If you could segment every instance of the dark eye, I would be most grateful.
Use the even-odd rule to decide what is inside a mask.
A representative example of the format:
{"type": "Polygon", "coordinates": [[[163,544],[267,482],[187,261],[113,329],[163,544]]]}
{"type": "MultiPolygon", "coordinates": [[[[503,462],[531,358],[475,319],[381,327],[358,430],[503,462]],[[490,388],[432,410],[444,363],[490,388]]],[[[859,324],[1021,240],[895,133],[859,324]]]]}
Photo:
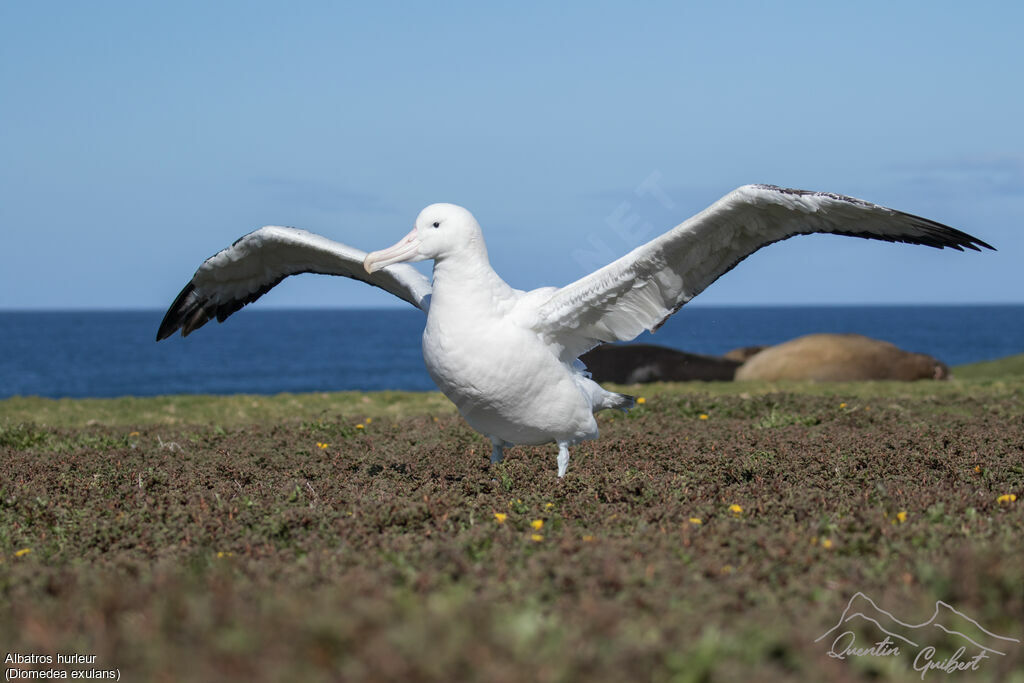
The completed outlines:
{"type": "Polygon", "coordinates": [[[434,228],[438,228],[439,226],[439,222],[435,222],[432,224],[434,228]]]}

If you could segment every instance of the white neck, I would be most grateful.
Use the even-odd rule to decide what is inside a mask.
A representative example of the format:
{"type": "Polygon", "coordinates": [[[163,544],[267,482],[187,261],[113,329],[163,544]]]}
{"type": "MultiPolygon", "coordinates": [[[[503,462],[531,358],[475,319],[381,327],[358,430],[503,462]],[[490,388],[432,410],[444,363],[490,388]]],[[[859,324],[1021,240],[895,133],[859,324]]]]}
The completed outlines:
{"type": "Polygon", "coordinates": [[[514,290],[494,271],[489,262],[487,251],[482,239],[476,240],[457,252],[435,260],[433,271],[433,288],[431,302],[431,312],[437,306],[496,313],[504,309],[503,302],[514,302],[514,290]]]}

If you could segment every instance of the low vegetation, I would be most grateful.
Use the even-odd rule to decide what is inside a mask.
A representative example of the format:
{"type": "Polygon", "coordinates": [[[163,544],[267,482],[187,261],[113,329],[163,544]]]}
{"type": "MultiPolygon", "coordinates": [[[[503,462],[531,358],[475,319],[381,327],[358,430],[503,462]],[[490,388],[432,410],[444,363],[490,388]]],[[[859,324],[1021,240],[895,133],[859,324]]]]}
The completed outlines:
{"type": "MultiPolygon", "coordinates": [[[[910,657],[828,657],[828,644],[814,640],[833,626],[858,590],[905,621],[924,622],[942,599],[993,632],[1024,639],[1024,380],[991,376],[947,382],[828,385],[659,385],[628,388],[646,399],[628,416],[601,414],[602,439],[575,448],[566,479],[556,480],[555,448],[514,448],[500,467],[488,467],[489,447],[438,394],[336,394],[59,401],[11,399],[0,404],[0,638],[6,653],[96,655],[96,663],[65,668],[118,668],[124,680],[420,680],[543,681],[922,680],[910,657]]],[[[957,675],[959,680],[1023,680],[1024,643],[957,675]]],[[[953,636],[935,641],[939,652],[955,650],[953,636]]]]}

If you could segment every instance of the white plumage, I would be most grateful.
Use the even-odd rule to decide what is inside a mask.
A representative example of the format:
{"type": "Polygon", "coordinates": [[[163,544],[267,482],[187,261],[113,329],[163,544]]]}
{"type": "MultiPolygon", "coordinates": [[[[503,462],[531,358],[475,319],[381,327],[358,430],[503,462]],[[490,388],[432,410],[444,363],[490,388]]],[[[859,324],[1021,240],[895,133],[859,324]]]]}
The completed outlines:
{"type": "Polygon", "coordinates": [[[347,276],[380,287],[427,312],[422,352],[430,376],[472,427],[491,438],[493,463],[501,460],[505,446],[557,442],[559,476],[565,476],[570,446],[599,435],[593,412],[607,408],[630,409],[633,398],[604,390],[587,376],[577,357],[602,342],[629,341],[645,330],[655,330],[673,313],[744,258],[764,246],[795,235],[822,232],[961,250],[992,247],[972,236],[936,222],[841,195],[750,184],[737,189],[692,218],[610,264],[562,288],[549,287],[526,292],[509,287],[491,268],[480,227],[469,211],[451,204],[432,204],[419,214],[413,231],[391,248],[369,254],[300,229],[268,226],[251,233],[205,261],[171,306],[158,330],[158,341],[181,329],[184,336],[214,317],[221,321],[290,275],[308,272],[347,276]],[[405,263],[433,258],[433,283],[405,263]]]}

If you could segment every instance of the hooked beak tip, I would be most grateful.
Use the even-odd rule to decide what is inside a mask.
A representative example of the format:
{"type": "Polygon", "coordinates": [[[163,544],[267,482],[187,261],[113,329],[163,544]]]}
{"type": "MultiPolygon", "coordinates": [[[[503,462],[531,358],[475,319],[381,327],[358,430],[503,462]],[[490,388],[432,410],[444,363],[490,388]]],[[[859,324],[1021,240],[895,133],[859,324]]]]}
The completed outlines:
{"type": "Polygon", "coordinates": [[[377,251],[371,252],[364,257],[363,266],[367,273],[371,274],[395,263],[423,260],[417,252],[419,244],[415,229],[392,247],[377,251]]]}

